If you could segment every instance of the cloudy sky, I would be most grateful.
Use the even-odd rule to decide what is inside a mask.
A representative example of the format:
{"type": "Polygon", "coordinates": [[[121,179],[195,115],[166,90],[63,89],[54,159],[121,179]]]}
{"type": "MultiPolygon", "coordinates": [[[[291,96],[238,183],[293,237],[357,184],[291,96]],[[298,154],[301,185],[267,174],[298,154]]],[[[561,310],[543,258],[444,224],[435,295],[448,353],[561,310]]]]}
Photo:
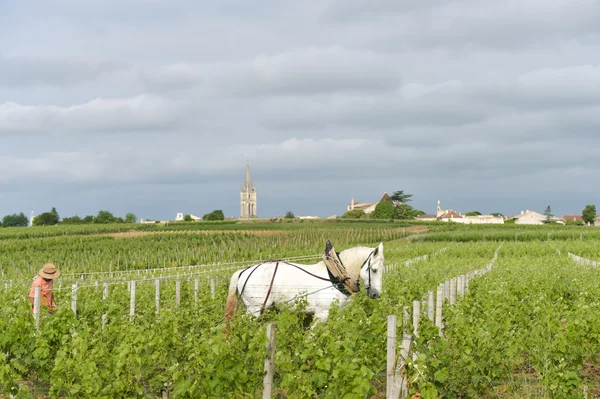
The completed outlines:
{"type": "Polygon", "coordinates": [[[506,0],[502,2],[467,0],[326,0],[312,1],[60,0],[0,1],[0,215],[16,212],[45,212],[55,205],[62,216],[90,214],[104,208],[122,216],[130,211],[143,218],[173,218],[178,211],[200,215],[219,208],[228,216],[239,217],[239,192],[248,159],[257,188],[259,216],[276,216],[290,210],[297,214],[326,216],[343,213],[352,195],[359,201],[375,201],[386,191],[403,190],[414,195],[414,206],[431,213],[440,199],[444,208],[513,214],[526,209],[541,211],[550,204],[554,213],[579,213],[587,203],[600,206],[599,176],[600,158],[600,0],[506,0]]]}

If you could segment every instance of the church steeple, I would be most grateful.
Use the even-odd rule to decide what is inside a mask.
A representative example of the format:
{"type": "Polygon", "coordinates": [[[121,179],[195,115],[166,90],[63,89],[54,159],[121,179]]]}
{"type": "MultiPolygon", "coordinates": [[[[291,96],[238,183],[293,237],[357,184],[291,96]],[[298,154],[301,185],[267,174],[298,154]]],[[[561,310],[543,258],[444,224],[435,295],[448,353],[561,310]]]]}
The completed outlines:
{"type": "Polygon", "coordinates": [[[246,168],[246,173],[245,186],[248,187],[252,187],[252,181],[251,177],[250,166],[248,162],[247,161],[246,168]]]}
{"type": "Polygon", "coordinates": [[[243,183],[241,187],[240,198],[241,202],[240,204],[241,208],[240,217],[241,219],[245,219],[256,218],[257,216],[256,207],[257,209],[256,192],[256,188],[252,181],[249,162],[247,162],[246,167],[246,176],[244,184],[243,183]]]}

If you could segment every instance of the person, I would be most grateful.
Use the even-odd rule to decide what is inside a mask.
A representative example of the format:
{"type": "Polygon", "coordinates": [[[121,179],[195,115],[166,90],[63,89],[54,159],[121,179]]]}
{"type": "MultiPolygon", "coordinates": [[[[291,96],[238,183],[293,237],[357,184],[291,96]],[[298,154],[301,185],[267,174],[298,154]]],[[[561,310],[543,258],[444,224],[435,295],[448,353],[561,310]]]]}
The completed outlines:
{"type": "Polygon", "coordinates": [[[28,299],[31,303],[32,310],[33,312],[34,295],[36,286],[40,286],[40,306],[46,306],[49,311],[55,310],[57,306],[54,299],[53,290],[53,286],[54,280],[60,276],[60,271],[51,263],[47,263],[42,267],[32,283],[28,299]]]}

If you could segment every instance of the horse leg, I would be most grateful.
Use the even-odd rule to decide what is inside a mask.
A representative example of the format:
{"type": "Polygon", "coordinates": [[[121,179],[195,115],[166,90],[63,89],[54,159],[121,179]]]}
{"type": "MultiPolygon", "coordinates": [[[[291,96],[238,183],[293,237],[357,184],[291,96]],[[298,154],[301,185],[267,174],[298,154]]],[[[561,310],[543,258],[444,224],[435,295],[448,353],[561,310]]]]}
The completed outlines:
{"type": "Polygon", "coordinates": [[[261,306],[259,305],[249,305],[251,306],[247,306],[247,312],[248,314],[253,316],[258,317],[261,315],[261,306]]]}
{"type": "Polygon", "coordinates": [[[328,312],[326,309],[325,311],[321,311],[314,313],[313,328],[317,321],[324,323],[327,321],[328,317],[328,312]]]}

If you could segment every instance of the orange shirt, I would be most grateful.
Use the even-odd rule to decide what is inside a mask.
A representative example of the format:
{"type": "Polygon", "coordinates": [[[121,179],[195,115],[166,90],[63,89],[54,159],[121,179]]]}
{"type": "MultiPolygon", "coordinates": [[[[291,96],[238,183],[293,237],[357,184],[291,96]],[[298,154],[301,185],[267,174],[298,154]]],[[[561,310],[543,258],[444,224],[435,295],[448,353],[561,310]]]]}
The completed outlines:
{"type": "Polygon", "coordinates": [[[31,286],[29,297],[32,303],[32,311],[34,298],[35,288],[37,286],[41,287],[40,298],[40,305],[43,306],[50,307],[55,310],[56,304],[54,300],[53,291],[53,280],[47,280],[39,276],[37,276],[34,280],[31,286]]]}

